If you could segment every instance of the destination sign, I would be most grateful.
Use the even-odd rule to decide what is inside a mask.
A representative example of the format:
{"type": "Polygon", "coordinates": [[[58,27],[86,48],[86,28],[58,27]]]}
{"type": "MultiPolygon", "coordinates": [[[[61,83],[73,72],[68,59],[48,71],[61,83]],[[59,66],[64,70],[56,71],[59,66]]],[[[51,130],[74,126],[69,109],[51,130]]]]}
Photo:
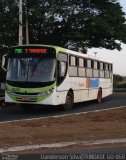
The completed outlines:
{"type": "Polygon", "coordinates": [[[28,46],[19,46],[11,47],[9,50],[9,57],[12,57],[10,58],[15,57],[16,59],[16,57],[20,58],[27,57],[25,58],[34,57],[36,58],[37,57],[41,58],[48,57],[56,57],[56,53],[55,48],[46,46],[41,46],[33,45],[35,46],[30,45],[28,46]]]}
{"type": "Polygon", "coordinates": [[[18,54],[43,54],[48,53],[48,49],[44,48],[15,48],[15,53],[18,54]]]}

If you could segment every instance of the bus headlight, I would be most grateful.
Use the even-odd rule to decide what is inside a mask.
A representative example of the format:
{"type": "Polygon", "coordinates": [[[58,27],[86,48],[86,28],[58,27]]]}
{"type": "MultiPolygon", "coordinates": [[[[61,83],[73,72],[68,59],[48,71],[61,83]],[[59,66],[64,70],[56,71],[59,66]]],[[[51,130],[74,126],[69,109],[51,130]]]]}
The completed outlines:
{"type": "Polygon", "coordinates": [[[7,93],[11,94],[11,95],[15,94],[13,92],[7,89],[7,91],[6,89],[7,93]]]}
{"type": "Polygon", "coordinates": [[[44,92],[39,93],[39,96],[46,96],[47,95],[46,91],[44,92]]]}
{"type": "Polygon", "coordinates": [[[42,91],[44,92],[39,93],[39,96],[46,96],[50,94],[54,91],[54,88],[52,88],[46,91],[42,91]]]}

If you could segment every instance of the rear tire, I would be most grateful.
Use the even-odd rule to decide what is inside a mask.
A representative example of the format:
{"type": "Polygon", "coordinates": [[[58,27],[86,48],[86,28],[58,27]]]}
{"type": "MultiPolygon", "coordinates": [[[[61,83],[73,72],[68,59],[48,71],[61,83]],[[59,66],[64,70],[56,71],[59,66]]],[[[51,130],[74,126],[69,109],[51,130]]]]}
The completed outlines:
{"type": "Polygon", "coordinates": [[[72,92],[70,91],[68,91],[66,98],[65,104],[62,106],[63,110],[67,111],[72,109],[72,108],[74,104],[74,97],[72,92]]]}
{"type": "Polygon", "coordinates": [[[102,88],[99,88],[97,96],[97,102],[100,103],[102,102],[102,88]]]}

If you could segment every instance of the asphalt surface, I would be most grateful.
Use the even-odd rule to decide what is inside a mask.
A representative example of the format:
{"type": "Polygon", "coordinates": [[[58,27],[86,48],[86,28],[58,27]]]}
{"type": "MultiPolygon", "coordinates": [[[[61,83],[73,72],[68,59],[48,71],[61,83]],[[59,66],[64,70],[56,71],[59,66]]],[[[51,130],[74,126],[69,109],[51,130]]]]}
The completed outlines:
{"type": "Polygon", "coordinates": [[[53,151],[41,152],[29,154],[4,154],[0,156],[0,160],[6,159],[25,160],[62,160],[93,160],[126,160],[126,146],[121,147],[121,146],[110,147],[105,146],[105,147],[88,148],[84,149],[85,148],[67,149],[63,149],[59,151],[53,151]]]}
{"type": "Polygon", "coordinates": [[[15,120],[19,120],[35,118],[45,117],[52,116],[62,115],[67,114],[76,113],[92,111],[104,109],[113,108],[122,106],[126,106],[126,95],[118,95],[114,94],[104,99],[102,103],[98,104],[98,103],[94,101],[79,103],[75,104],[72,110],[70,111],[62,111],[59,107],[53,106],[34,106],[34,109],[30,111],[24,111],[20,106],[12,105],[8,105],[7,108],[1,109],[0,112],[0,122],[11,121],[15,120]]]}
{"type": "MultiPolygon", "coordinates": [[[[75,104],[74,108],[70,111],[60,111],[62,110],[58,108],[60,107],[48,106],[40,106],[29,112],[24,111],[21,107],[11,105],[6,108],[0,110],[0,122],[28,119],[35,118],[60,115],[75,113],[85,112],[98,110],[105,109],[113,108],[117,107],[126,106],[126,95],[122,95],[114,94],[104,99],[102,103],[99,104],[94,101],[86,102],[75,104]]],[[[121,146],[116,145],[118,146],[106,147],[98,147],[87,148],[87,147],[63,149],[58,151],[58,150],[49,151],[43,152],[39,151],[39,153],[32,154],[28,154],[16,155],[17,154],[12,155],[6,154],[0,155],[0,160],[6,159],[25,160],[38,160],[45,159],[49,160],[52,159],[57,160],[61,159],[66,160],[66,159],[77,160],[87,160],[94,159],[117,160],[126,160],[126,145],[119,145],[121,146]]]]}

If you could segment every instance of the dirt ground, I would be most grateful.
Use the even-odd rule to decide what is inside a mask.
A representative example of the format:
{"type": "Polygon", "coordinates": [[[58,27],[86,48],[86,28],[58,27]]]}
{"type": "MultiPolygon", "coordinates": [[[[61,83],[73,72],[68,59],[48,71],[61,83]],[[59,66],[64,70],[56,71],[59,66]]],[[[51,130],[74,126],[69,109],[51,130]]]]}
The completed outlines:
{"type": "Polygon", "coordinates": [[[24,145],[41,144],[64,142],[81,141],[106,139],[115,138],[126,138],[126,107],[125,107],[121,109],[116,109],[108,111],[102,111],[94,113],[90,113],[78,115],[73,115],[64,117],[56,118],[50,118],[38,120],[25,121],[19,122],[8,123],[0,124],[0,147],[19,146],[19,145],[24,146],[24,145]]]}

